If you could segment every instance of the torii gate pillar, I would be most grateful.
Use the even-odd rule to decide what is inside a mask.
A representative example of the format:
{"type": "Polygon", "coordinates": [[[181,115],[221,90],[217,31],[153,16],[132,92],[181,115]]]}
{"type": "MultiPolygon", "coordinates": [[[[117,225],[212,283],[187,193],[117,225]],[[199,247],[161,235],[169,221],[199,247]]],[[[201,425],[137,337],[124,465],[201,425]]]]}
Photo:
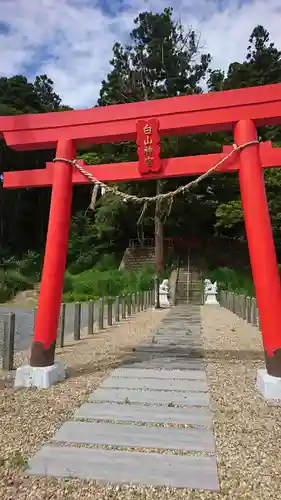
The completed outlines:
{"type": "MultiPolygon", "coordinates": [[[[241,196],[253,278],[255,288],[265,354],[267,373],[274,377],[281,377],[281,350],[280,346],[281,328],[281,316],[280,312],[281,296],[281,288],[276,255],[270,218],[268,207],[262,167],[260,159],[258,144],[253,144],[240,152],[240,164],[239,175],[241,196]]],[[[255,125],[252,120],[240,120],[234,128],[234,138],[237,145],[257,140],[257,133],[255,125]]]]}
{"type": "MultiPolygon", "coordinates": [[[[64,277],[67,253],[71,212],[72,196],[72,174],[73,166],[64,162],[57,162],[53,182],[48,229],[43,269],[33,343],[30,362],[31,366],[36,367],[50,366],[54,364],[54,357],[60,307],[64,277]]],[[[61,139],[57,145],[56,156],[59,158],[74,159],[76,155],[76,149],[72,140],[65,140],[61,139]]]]}
{"type": "MultiPolygon", "coordinates": [[[[50,211],[44,261],[36,319],[34,337],[31,352],[30,365],[18,368],[16,373],[15,386],[27,386],[29,381],[30,385],[45,388],[60,380],[65,378],[64,367],[59,363],[54,363],[54,359],[58,324],[67,253],[72,199],[72,176],[73,166],[64,162],[57,162],[53,181],[50,211]]],[[[76,149],[72,140],[60,139],[57,144],[56,156],[72,160],[76,157],[76,149]]]]}

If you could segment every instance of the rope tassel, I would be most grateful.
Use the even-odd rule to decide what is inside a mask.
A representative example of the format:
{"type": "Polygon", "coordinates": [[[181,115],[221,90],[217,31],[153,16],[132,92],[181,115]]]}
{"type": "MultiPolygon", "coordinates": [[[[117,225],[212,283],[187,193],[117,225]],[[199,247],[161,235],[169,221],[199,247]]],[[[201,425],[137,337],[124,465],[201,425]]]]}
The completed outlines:
{"type": "Polygon", "coordinates": [[[148,207],[148,203],[146,202],[145,201],[141,212],[141,213],[137,222],[137,225],[140,225],[142,223],[143,219],[148,207]]]}
{"type": "Polygon", "coordinates": [[[93,189],[92,192],[91,199],[89,207],[90,210],[94,211],[96,202],[99,189],[99,185],[97,184],[95,184],[93,189]]]}

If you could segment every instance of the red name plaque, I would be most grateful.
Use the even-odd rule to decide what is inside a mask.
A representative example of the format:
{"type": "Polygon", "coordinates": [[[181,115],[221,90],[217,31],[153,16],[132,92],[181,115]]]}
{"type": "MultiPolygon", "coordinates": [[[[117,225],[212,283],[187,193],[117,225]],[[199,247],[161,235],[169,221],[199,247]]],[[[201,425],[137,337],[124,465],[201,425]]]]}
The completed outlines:
{"type": "Polygon", "coordinates": [[[139,170],[140,174],[157,173],[161,171],[160,146],[159,123],[158,119],[154,119],[142,120],[137,121],[137,139],[139,163],[139,170]]]}

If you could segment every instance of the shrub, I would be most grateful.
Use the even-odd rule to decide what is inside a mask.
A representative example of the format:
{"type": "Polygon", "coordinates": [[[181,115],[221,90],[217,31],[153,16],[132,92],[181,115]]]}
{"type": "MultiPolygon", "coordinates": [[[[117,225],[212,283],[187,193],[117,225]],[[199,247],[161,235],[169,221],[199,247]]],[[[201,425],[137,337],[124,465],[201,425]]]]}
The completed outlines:
{"type": "Polygon", "coordinates": [[[119,295],[137,292],[152,289],[154,284],[154,276],[155,272],[153,267],[149,267],[136,272],[131,272],[115,269],[109,270],[91,269],[76,275],[71,275],[68,271],[65,276],[64,289],[64,301],[70,302],[80,300],[88,300],[103,296],[106,297],[110,296],[113,297],[119,295]]]}
{"type": "Polygon", "coordinates": [[[26,277],[22,275],[18,269],[10,269],[6,270],[0,269],[0,301],[5,302],[9,300],[19,292],[25,290],[31,286],[31,281],[26,277]]]}
{"type": "Polygon", "coordinates": [[[68,270],[67,272],[66,270],[64,277],[63,292],[68,293],[72,291],[73,289],[73,277],[68,270]]]}
{"type": "Polygon", "coordinates": [[[83,272],[84,271],[93,268],[95,264],[95,256],[91,254],[86,254],[88,255],[83,255],[79,256],[77,260],[69,264],[68,269],[68,270],[71,274],[76,275],[83,272]]]}
{"type": "Polygon", "coordinates": [[[1,259],[0,268],[0,302],[6,302],[15,296],[18,292],[23,291],[31,287],[40,280],[42,259],[40,255],[32,251],[30,251],[20,260],[18,260],[14,257],[3,259],[1,259]]]}
{"type": "Polygon", "coordinates": [[[65,303],[82,302],[87,302],[90,300],[94,300],[94,301],[98,299],[98,297],[90,295],[79,293],[81,294],[74,292],[68,292],[63,295],[63,300],[65,303]]]}
{"type": "Polygon", "coordinates": [[[40,280],[41,271],[42,265],[42,256],[39,254],[31,250],[27,252],[27,253],[22,259],[18,261],[17,266],[17,267],[21,273],[25,276],[29,277],[34,283],[40,280]]]}
{"type": "Polygon", "coordinates": [[[63,295],[63,302],[67,303],[71,302],[75,302],[75,298],[73,292],[65,292],[63,295]]]}
{"type": "Polygon", "coordinates": [[[102,271],[117,269],[119,264],[115,255],[113,254],[104,254],[101,258],[97,263],[95,267],[95,269],[102,271]]]}
{"type": "Polygon", "coordinates": [[[92,269],[103,271],[112,270],[118,268],[119,262],[117,258],[114,254],[110,254],[106,253],[97,261],[97,257],[95,251],[90,253],[84,254],[79,255],[79,257],[68,265],[68,270],[71,274],[76,275],[88,270],[94,270],[92,269]]]}
{"type": "Polygon", "coordinates": [[[225,290],[234,292],[249,296],[253,296],[255,295],[253,283],[251,275],[245,271],[239,271],[235,270],[225,267],[220,267],[209,272],[208,277],[212,282],[217,281],[218,286],[218,290],[225,290]]]}
{"type": "Polygon", "coordinates": [[[11,290],[8,289],[7,285],[3,282],[1,280],[0,287],[0,303],[4,303],[8,301],[8,300],[12,298],[12,294],[11,290]]]}

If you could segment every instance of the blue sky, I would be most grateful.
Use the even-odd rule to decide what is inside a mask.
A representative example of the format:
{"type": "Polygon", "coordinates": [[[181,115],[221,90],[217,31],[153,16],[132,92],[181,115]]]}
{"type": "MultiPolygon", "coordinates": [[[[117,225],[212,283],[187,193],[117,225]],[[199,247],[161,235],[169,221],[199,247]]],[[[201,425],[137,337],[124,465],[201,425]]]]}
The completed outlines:
{"type": "Polygon", "coordinates": [[[36,74],[46,73],[55,81],[55,90],[63,97],[63,102],[77,108],[91,107],[98,97],[101,81],[109,70],[109,63],[113,43],[117,41],[123,43],[127,41],[129,33],[133,27],[133,19],[141,12],[145,10],[160,12],[174,3],[174,19],[180,20],[187,30],[190,26],[200,33],[205,52],[209,51],[213,55],[212,67],[226,70],[230,62],[243,60],[251,31],[258,24],[263,24],[270,33],[275,44],[281,49],[281,32],[280,28],[281,10],[280,0],[57,0],[0,0],[0,39],[1,53],[0,76],[10,76],[16,74],[24,74],[32,80],[36,74]]]}

